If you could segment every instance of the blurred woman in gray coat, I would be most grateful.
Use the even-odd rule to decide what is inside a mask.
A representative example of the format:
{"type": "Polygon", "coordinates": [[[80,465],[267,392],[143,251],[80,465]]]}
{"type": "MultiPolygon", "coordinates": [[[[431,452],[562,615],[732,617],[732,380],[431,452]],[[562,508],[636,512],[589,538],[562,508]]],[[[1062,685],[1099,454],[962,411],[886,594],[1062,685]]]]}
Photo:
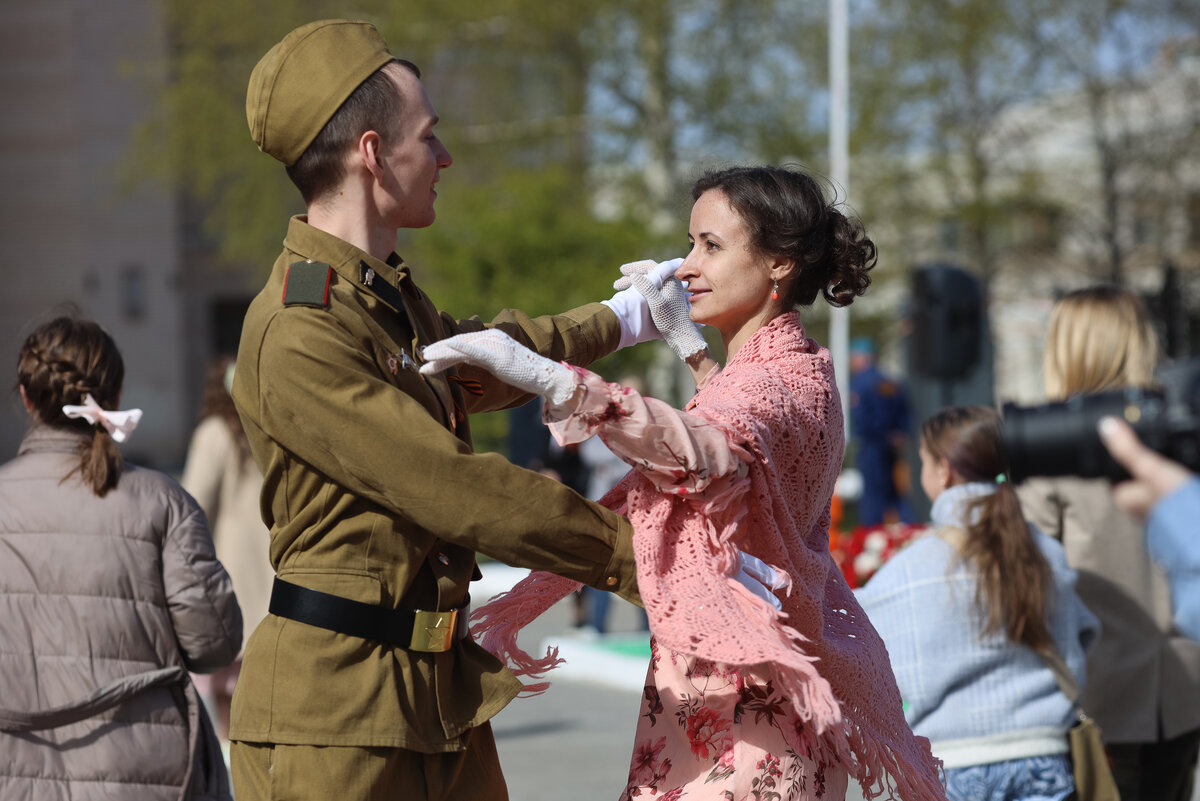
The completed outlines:
{"type": "Polygon", "coordinates": [[[203,513],[177,483],[163,474],[124,463],[114,443],[125,439],[141,413],[117,411],[125,367],[114,342],[99,325],[86,320],[62,316],[36,329],[23,344],[18,363],[18,390],[33,423],[14,460],[0,466],[0,755],[0,798],[12,801],[51,799],[228,799],[228,781],[211,726],[188,676],[188,670],[211,671],[230,663],[240,647],[242,622],[229,577],[216,559],[203,513]]]}

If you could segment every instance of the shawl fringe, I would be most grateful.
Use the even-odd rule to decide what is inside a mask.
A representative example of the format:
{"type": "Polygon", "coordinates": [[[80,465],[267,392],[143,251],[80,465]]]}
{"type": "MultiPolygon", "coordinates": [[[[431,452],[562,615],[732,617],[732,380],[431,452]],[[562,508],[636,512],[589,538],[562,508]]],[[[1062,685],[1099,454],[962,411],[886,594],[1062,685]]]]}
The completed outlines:
{"type": "MultiPolygon", "coordinates": [[[[471,614],[471,635],[485,649],[507,664],[515,676],[541,679],[543,674],[565,662],[558,654],[558,647],[548,648],[544,657],[534,657],[519,646],[517,640],[519,632],[556,603],[581,587],[580,583],[552,574],[538,571],[531,574],[519,582],[509,591],[499,594],[471,614]]],[[[550,687],[550,681],[525,683],[520,696],[528,697],[542,694],[550,687]]]]}

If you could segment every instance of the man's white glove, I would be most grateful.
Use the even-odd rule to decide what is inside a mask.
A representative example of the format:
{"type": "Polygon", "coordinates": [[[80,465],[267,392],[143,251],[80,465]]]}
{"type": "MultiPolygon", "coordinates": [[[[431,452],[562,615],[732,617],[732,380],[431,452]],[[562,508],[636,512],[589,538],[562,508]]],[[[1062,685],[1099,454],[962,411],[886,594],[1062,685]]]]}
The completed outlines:
{"type": "Polygon", "coordinates": [[[467,364],[485,369],[505,383],[528,392],[546,397],[553,404],[563,404],[573,396],[578,385],[577,376],[570,368],[534,352],[520,344],[501,330],[489,330],[456,335],[439,341],[425,347],[421,354],[425,362],[419,372],[427,375],[443,371],[457,364],[467,364]]]}
{"type": "MultiPolygon", "coordinates": [[[[621,271],[626,277],[617,281],[613,286],[618,289],[631,285],[645,297],[653,323],[664,339],[680,359],[686,359],[699,352],[707,349],[707,345],[697,326],[690,318],[690,307],[684,286],[673,274],[659,282],[653,279],[654,274],[645,268],[648,262],[638,262],[621,266],[621,271]]],[[[682,264],[682,258],[666,264],[682,264]]]]}
{"type": "MultiPolygon", "coordinates": [[[[618,291],[610,300],[600,301],[614,311],[621,324],[621,338],[618,348],[623,348],[636,344],[662,338],[655,324],[645,295],[634,288],[628,277],[619,280],[613,285],[618,291]]],[[[630,276],[627,270],[637,267],[653,286],[661,287],[664,281],[673,276],[683,259],[674,259],[669,261],[657,263],[649,259],[624,265],[620,268],[623,275],[630,276]]]]}
{"type": "Polygon", "coordinates": [[[749,554],[739,550],[739,571],[733,578],[740,583],[753,594],[771,604],[775,609],[780,610],[782,606],[781,601],[773,592],[786,586],[785,577],[761,560],[749,554]]]}

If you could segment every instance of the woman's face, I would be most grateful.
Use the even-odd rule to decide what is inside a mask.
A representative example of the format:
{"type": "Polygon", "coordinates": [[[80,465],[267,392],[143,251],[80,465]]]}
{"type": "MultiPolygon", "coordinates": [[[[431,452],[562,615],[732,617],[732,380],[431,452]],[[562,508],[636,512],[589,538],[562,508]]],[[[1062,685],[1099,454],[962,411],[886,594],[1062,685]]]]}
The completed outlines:
{"type": "Polygon", "coordinates": [[[918,449],[921,462],[921,469],[920,480],[922,488],[931,502],[935,501],[946,487],[949,474],[948,462],[944,458],[939,458],[930,453],[923,441],[918,449]]]}
{"type": "Polygon", "coordinates": [[[696,200],[691,213],[688,238],[691,245],[689,253],[674,275],[687,283],[691,305],[691,319],[698,323],[713,326],[720,331],[728,351],[732,352],[777,311],[778,304],[771,304],[771,261],[754,251],[747,228],[739,214],[731,207],[723,193],[709,189],[696,200]]]}

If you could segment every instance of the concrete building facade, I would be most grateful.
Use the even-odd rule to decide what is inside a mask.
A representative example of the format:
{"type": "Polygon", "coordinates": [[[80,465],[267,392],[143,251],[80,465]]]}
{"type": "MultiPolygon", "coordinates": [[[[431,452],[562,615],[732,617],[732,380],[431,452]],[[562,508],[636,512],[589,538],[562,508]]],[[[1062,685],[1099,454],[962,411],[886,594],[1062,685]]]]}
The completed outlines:
{"type": "MultiPolygon", "coordinates": [[[[217,349],[228,347],[231,325],[240,324],[240,311],[251,293],[246,276],[214,272],[189,246],[184,203],[170,188],[139,173],[133,132],[152,109],[155,88],[165,79],[168,44],[159,4],[151,0],[122,0],[97,4],[82,0],[40,0],[36,3],[0,3],[0,178],[7,189],[0,197],[0,270],[6,290],[0,294],[0,387],[13,389],[18,348],[31,329],[70,306],[105,326],[118,342],[127,365],[123,407],[141,407],[145,413],[140,429],[123,449],[131,460],[172,470],[182,464],[196,412],[206,362],[217,349]]],[[[27,418],[14,392],[0,406],[0,458],[11,458],[24,432],[27,418]]]]}

